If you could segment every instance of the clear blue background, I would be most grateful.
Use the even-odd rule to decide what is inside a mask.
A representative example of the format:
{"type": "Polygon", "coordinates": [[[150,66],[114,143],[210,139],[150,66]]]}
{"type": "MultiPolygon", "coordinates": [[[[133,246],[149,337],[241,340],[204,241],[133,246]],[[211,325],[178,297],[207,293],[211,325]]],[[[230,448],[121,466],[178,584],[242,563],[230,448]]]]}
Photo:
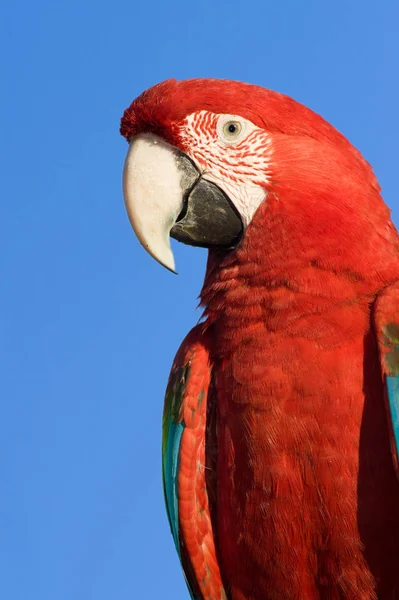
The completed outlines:
{"type": "Polygon", "coordinates": [[[165,78],[219,77],[243,80],[286,92],[322,114],[348,136],[374,166],[386,197],[398,221],[398,111],[399,5],[396,0],[271,1],[233,1],[201,0],[197,2],[91,1],[8,0],[0,18],[1,92],[0,96],[1,192],[0,456],[1,480],[0,505],[0,597],[5,600],[64,600],[187,599],[187,594],[164,513],[160,465],[160,431],[164,388],[173,356],[182,338],[199,317],[195,309],[205,266],[205,251],[175,246],[179,277],[163,269],[142,251],[128,224],[121,194],[121,172],[127,144],[118,134],[121,112],[142,90],[165,78]]]}

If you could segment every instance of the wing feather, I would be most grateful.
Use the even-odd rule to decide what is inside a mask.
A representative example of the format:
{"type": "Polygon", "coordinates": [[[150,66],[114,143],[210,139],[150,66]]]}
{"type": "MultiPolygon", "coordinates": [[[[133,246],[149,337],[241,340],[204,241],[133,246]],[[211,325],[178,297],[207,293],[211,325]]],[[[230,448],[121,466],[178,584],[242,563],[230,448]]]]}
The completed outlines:
{"type": "Polygon", "coordinates": [[[386,403],[389,427],[391,449],[393,460],[397,475],[399,476],[399,282],[395,282],[381,293],[377,299],[374,313],[375,327],[379,349],[381,369],[385,387],[386,403]]]}
{"type": "Polygon", "coordinates": [[[171,530],[184,571],[192,600],[226,600],[226,595],[222,581],[216,553],[214,536],[205,475],[205,448],[208,396],[211,373],[208,353],[202,337],[201,326],[196,326],[184,341],[177,354],[171,372],[166,392],[163,422],[163,480],[165,499],[171,530]]]}

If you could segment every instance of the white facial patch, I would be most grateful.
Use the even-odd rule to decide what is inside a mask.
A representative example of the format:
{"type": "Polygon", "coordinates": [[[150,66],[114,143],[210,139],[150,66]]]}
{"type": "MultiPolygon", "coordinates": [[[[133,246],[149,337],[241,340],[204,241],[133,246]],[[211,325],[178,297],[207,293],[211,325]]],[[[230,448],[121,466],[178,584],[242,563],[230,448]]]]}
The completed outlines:
{"type": "Polygon", "coordinates": [[[245,227],[249,224],[256,210],[266,197],[266,191],[265,187],[270,181],[270,168],[272,157],[272,144],[270,136],[263,130],[257,127],[251,122],[237,115],[223,114],[215,114],[208,111],[199,111],[188,116],[181,125],[180,134],[188,155],[201,171],[203,177],[219,186],[228,196],[235,206],[241,216],[245,227]]]}

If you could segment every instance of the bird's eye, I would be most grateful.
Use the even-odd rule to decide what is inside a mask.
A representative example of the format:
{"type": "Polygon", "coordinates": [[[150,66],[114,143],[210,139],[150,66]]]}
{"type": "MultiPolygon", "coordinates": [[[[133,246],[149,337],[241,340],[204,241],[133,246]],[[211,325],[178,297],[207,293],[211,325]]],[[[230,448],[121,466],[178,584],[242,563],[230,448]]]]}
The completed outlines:
{"type": "Polygon", "coordinates": [[[223,126],[223,134],[226,139],[230,141],[232,141],[239,137],[240,134],[242,130],[242,126],[240,122],[235,120],[231,120],[226,122],[223,126]]]}

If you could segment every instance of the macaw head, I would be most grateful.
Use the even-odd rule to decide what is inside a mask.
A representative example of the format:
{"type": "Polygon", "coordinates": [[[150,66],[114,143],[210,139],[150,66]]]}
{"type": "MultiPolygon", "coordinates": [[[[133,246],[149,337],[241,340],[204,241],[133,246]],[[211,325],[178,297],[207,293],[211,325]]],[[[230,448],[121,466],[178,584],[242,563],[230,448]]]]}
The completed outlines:
{"type": "Polygon", "coordinates": [[[356,243],[367,235],[372,224],[380,236],[389,236],[389,212],[380,198],[378,183],[369,165],[347,139],[317,114],[286,96],[257,86],[225,80],[194,79],[185,81],[168,80],[149,89],[136,99],[125,112],[121,121],[121,133],[129,143],[123,177],[123,191],[128,214],[135,233],[143,246],[155,259],[173,272],[175,266],[170,244],[170,237],[192,245],[230,250],[240,246],[254,225],[265,239],[263,244],[273,243],[277,246],[287,243],[307,251],[311,261],[312,247],[329,244],[329,227],[335,240],[335,255],[350,238],[356,243]]]}

